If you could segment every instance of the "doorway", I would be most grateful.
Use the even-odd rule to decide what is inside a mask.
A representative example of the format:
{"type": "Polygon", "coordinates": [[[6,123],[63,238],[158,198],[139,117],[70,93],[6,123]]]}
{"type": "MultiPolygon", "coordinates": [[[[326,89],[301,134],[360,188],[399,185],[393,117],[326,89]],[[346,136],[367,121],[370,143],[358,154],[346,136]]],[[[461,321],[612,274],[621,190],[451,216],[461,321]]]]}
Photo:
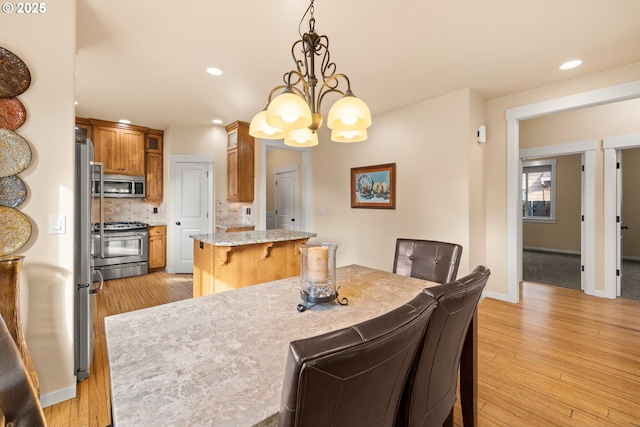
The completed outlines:
{"type": "MultiPolygon", "coordinates": [[[[631,99],[640,98],[640,81],[632,82],[576,94],[509,109],[506,111],[507,139],[507,231],[506,236],[507,278],[507,293],[506,300],[512,302],[518,302],[520,297],[519,284],[522,279],[522,226],[520,181],[521,177],[521,165],[519,135],[519,125],[520,121],[571,110],[617,102],[631,99]]],[[[595,262],[595,242],[594,223],[588,223],[594,219],[586,215],[585,222],[586,230],[591,232],[587,234],[583,246],[588,248],[587,256],[595,262]]],[[[599,294],[595,290],[595,271],[586,273],[585,292],[589,294],[599,294]]],[[[586,196],[588,210],[594,196],[595,182],[588,178],[586,196]]],[[[588,165],[590,155],[587,151],[585,160],[588,165]]]]}
{"type": "Polygon", "coordinates": [[[579,154],[567,155],[523,161],[523,281],[545,284],[577,290],[583,290],[582,275],[582,252],[581,247],[582,237],[581,216],[583,211],[582,196],[584,189],[583,155],[579,154]]]}
{"type": "Polygon", "coordinates": [[[275,212],[275,170],[281,168],[291,168],[293,164],[297,165],[298,177],[298,203],[297,216],[295,222],[299,231],[307,231],[310,223],[310,206],[311,200],[310,196],[311,180],[311,158],[312,152],[310,148],[298,148],[286,146],[281,140],[260,140],[261,146],[261,186],[256,219],[256,225],[269,229],[278,227],[275,212]]]}

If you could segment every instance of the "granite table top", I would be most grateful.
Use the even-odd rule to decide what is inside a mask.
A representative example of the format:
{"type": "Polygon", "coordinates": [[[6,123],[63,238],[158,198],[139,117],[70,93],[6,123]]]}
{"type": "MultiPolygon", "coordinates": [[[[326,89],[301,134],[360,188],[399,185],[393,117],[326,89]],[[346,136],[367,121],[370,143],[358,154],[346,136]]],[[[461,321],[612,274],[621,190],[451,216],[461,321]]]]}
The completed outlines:
{"type": "Polygon", "coordinates": [[[206,234],[190,235],[189,237],[202,242],[216,246],[235,246],[255,244],[271,242],[286,241],[304,239],[309,239],[318,235],[315,233],[294,231],[279,229],[272,229],[268,230],[246,231],[242,232],[206,234]]]}
{"type": "Polygon", "coordinates": [[[113,427],[148,426],[266,426],[277,425],[285,365],[290,341],[313,336],[359,323],[390,311],[410,300],[424,288],[437,284],[355,265],[336,269],[340,298],[347,297],[350,303],[343,307],[335,302],[313,305],[300,314],[296,308],[300,302],[299,277],[295,277],[107,317],[105,325],[111,384],[113,427]]]}

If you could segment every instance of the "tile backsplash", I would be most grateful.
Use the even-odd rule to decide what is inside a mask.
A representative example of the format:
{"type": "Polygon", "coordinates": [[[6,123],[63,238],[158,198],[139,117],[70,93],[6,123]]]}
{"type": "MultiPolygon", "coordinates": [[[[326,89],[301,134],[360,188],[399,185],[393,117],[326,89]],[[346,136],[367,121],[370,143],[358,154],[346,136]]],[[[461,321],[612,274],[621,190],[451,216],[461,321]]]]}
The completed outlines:
{"type": "MultiPolygon", "coordinates": [[[[154,224],[166,224],[166,208],[164,202],[159,206],[146,203],[141,199],[134,198],[130,199],[124,198],[104,198],[104,222],[125,221],[139,221],[154,224]],[[154,208],[157,208],[157,213],[154,213],[154,208]]],[[[98,215],[98,199],[94,199],[94,213],[98,215]]],[[[97,222],[99,218],[94,218],[92,222],[97,222]]]]}
{"type": "Polygon", "coordinates": [[[254,213],[255,211],[253,203],[230,203],[225,199],[220,199],[215,202],[216,218],[216,224],[246,224],[255,225],[255,218],[254,213]]]}
{"type": "MultiPolygon", "coordinates": [[[[139,221],[151,224],[166,224],[167,218],[166,206],[164,202],[159,206],[146,203],[141,199],[135,198],[104,198],[104,222],[125,221],[139,221]],[[154,208],[158,210],[154,214],[154,208]]],[[[255,211],[253,203],[230,203],[223,199],[215,201],[215,212],[216,224],[255,224],[255,211]]],[[[99,221],[98,214],[98,210],[99,204],[98,199],[94,199],[94,204],[93,208],[94,216],[92,220],[94,223],[99,221]]]]}

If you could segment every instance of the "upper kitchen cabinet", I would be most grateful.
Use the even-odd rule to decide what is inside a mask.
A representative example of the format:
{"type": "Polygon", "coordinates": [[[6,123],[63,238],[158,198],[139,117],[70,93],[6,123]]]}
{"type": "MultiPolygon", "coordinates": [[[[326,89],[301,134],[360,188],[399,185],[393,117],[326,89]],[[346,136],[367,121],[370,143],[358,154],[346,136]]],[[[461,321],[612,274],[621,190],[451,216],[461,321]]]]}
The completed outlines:
{"type": "Polygon", "coordinates": [[[145,132],[147,128],[142,127],[95,120],[91,118],[92,128],[92,138],[94,145],[94,158],[96,162],[103,162],[104,173],[140,176],[145,176],[145,132]]]}
{"type": "Polygon", "coordinates": [[[241,121],[237,121],[230,124],[225,127],[228,135],[227,156],[227,200],[230,202],[253,202],[254,198],[254,138],[249,135],[249,124],[241,121]]]}
{"type": "Polygon", "coordinates": [[[147,130],[145,137],[145,162],[146,192],[145,201],[155,204],[160,204],[163,199],[163,131],[159,130],[147,130]]]}
{"type": "Polygon", "coordinates": [[[163,200],[163,131],[136,125],[124,124],[89,118],[89,119],[76,117],[76,138],[91,138],[94,145],[94,161],[103,163],[103,173],[138,176],[145,176],[145,201],[152,204],[159,205],[163,200]]]}
{"type": "Polygon", "coordinates": [[[75,125],[75,135],[76,139],[79,139],[83,140],[92,138],[92,126],[90,121],[86,119],[78,118],[77,117],[75,125]]]}

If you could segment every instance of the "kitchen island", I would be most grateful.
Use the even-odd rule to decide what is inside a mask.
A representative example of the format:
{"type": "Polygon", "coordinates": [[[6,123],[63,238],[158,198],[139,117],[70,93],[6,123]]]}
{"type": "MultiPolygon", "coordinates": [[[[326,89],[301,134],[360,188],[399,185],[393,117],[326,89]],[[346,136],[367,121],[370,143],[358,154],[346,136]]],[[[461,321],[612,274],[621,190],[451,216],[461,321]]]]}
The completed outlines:
{"type": "Polygon", "coordinates": [[[193,296],[197,297],[300,275],[301,264],[299,247],[317,234],[277,229],[242,232],[190,235],[194,240],[193,296]]]}

